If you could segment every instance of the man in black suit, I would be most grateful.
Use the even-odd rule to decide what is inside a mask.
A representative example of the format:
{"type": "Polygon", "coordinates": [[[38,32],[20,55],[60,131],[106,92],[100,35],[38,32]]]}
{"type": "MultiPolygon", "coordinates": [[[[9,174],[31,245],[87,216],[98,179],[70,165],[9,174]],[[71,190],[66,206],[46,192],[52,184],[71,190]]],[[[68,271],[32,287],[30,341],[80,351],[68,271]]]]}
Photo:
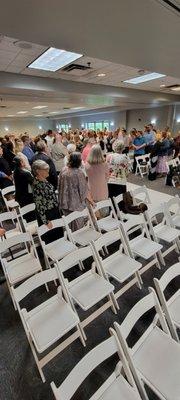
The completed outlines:
{"type": "Polygon", "coordinates": [[[38,160],[42,160],[46,162],[49,166],[49,176],[47,179],[54,187],[56,190],[57,186],[57,172],[54,163],[50,157],[47,153],[47,147],[46,143],[42,140],[40,140],[37,144],[37,152],[34,156],[31,162],[31,165],[34,161],[38,160]]]}

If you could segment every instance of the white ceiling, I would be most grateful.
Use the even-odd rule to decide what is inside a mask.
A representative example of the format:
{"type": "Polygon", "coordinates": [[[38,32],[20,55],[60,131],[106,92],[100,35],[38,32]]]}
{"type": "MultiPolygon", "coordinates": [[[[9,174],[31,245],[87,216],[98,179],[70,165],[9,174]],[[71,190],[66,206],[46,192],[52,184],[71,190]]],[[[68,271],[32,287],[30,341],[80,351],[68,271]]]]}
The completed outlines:
{"type": "MultiPolygon", "coordinates": [[[[82,65],[87,65],[90,61],[90,69],[84,71],[78,70],[74,70],[70,72],[65,72],[61,70],[54,72],[43,71],[41,70],[29,69],[27,66],[45,51],[49,47],[45,47],[32,43],[26,43],[31,48],[27,49],[22,49],[18,46],[22,43],[16,39],[0,36],[0,71],[23,74],[27,75],[52,78],[59,79],[63,79],[75,81],[120,87],[129,87],[133,89],[157,91],[175,94],[169,89],[159,87],[162,83],[167,86],[175,84],[180,84],[180,79],[167,76],[163,78],[137,85],[122,83],[125,80],[139,75],[139,68],[135,68],[123,65],[88,57],[84,56],[77,61],[77,64],[82,65]],[[97,75],[103,73],[107,74],[102,78],[97,75]]],[[[145,73],[151,72],[146,70],[145,73]]]]}

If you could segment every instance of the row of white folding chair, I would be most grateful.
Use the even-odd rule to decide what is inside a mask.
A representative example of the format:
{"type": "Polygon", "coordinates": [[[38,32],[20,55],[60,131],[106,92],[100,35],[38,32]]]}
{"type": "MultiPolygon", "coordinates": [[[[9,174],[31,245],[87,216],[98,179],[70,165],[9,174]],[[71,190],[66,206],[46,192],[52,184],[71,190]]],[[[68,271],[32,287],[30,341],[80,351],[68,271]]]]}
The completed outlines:
{"type": "Polygon", "coordinates": [[[7,283],[12,299],[14,305],[15,305],[12,288],[24,280],[42,270],[42,269],[35,246],[32,237],[29,233],[20,233],[17,235],[11,237],[0,242],[0,258],[2,266],[7,283]],[[24,254],[19,257],[19,252],[15,249],[21,247],[21,254],[24,254]],[[7,251],[11,257],[9,261],[6,256],[7,251]]]}
{"type": "Polygon", "coordinates": [[[120,228],[123,236],[125,240],[129,255],[133,258],[134,256],[138,256],[143,258],[143,259],[147,260],[151,257],[154,257],[156,265],[160,268],[159,262],[157,258],[157,254],[159,256],[159,260],[164,264],[164,262],[161,251],[162,249],[162,245],[151,239],[143,214],[138,215],[131,215],[127,221],[120,221],[117,217],[111,199],[106,200],[97,203],[95,208],[93,211],[96,219],[97,225],[99,230],[108,232],[118,228],[120,228]],[[110,214],[106,217],[102,218],[98,220],[96,215],[97,211],[102,211],[100,210],[106,207],[108,209],[109,207],[110,214]],[[136,237],[132,239],[129,237],[135,230],[137,233],[136,237]],[[138,232],[136,228],[141,229],[140,234],[138,229],[138,232]]]}
{"type": "Polygon", "coordinates": [[[1,213],[0,214],[0,226],[5,229],[6,232],[5,233],[4,238],[8,238],[14,236],[15,236],[21,232],[22,232],[21,226],[15,210],[11,211],[9,211],[1,213]],[[10,227],[10,229],[7,229],[8,223],[10,227]]]}
{"type": "MultiPolygon", "coordinates": [[[[65,256],[71,252],[76,250],[77,246],[86,246],[93,240],[95,240],[101,236],[101,235],[94,227],[87,208],[82,211],[77,211],[73,212],[69,215],[52,221],[52,228],[48,229],[46,225],[42,225],[42,226],[38,228],[38,233],[39,239],[43,249],[45,260],[47,267],[48,267],[57,260],[61,260],[65,256]],[[47,245],[43,239],[43,235],[57,228],[60,228],[64,230],[64,236],[48,244],[47,245]],[[79,219],[83,220],[84,226],[74,232],[72,231],[71,226],[72,223],[79,220],[79,219]]],[[[80,265],[81,270],[83,265],[80,265]]]]}
{"type": "Polygon", "coordinates": [[[57,289],[57,293],[44,301],[39,305],[33,308],[29,312],[25,308],[21,308],[21,301],[27,297],[30,294],[43,285],[47,286],[52,281],[59,280],[58,270],[54,267],[44,271],[42,271],[31,277],[17,287],[12,289],[13,297],[29,342],[32,352],[42,380],[45,382],[45,377],[43,371],[43,367],[55,356],[60,352],[59,348],[53,348],[53,355],[50,356],[50,348],[64,336],[75,328],[77,332],[76,338],[80,337],[81,343],[85,346],[84,334],[80,324],[79,318],[77,314],[73,309],[65,291],[64,292],[59,284],[57,289]],[[41,355],[46,349],[46,356],[39,359],[38,355],[41,355]]]}
{"type": "MultiPolygon", "coordinates": [[[[162,400],[172,400],[179,399],[180,387],[179,375],[180,359],[180,349],[179,344],[174,341],[170,335],[170,331],[163,313],[158,299],[154,290],[150,288],[150,294],[145,297],[134,306],[121,324],[115,323],[116,334],[111,328],[111,335],[114,335],[114,339],[108,339],[99,345],[84,357],[75,367],[58,389],[53,381],[51,385],[56,400],[70,400],[86,377],[101,363],[117,351],[117,347],[113,350],[112,346],[114,341],[118,347],[121,363],[117,365],[123,367],[130,385],[135,388],[134,384],[135,382],[143,400],[148,400],[148,396],[146,391],[144,385],[148,385],[154,393],[162,400]],[[129,346],[127,339],[140,318],[154,307],[156,314],[151,324],[132,347],[129,346]]],[[[117,373],[114,373],[100,388],[91,399],[96,400],[101,399],[106,400],[119,398],[123,394],[123,399],[133,399],[136,392],[122,392],[124,385],[117,386],[117,373]]],[[[176,277],[180,275],[180,263],[170,267],[159,281],[155,280],[157,289],[163,291],[159,294],[161,300],[162,293],[170,282],[176,277]]],[[[176,313],[176,322],[180,320],[180,314],[178,304],[173,308],[176,313]]],[[[176,295],[172,298],[170,302],[173,311],[172,305],[179,297],[179,290],[176,295]]],[[[169,316],[163,298],[162,305],[169,323],[169,316]]],[[[120,377],[120,368],[118,375],[120,377]]]]}
{"type": "Polygon", "coordinates": [[[110,328],[110,337],[98,345],[82,358],[70,373],[61,385],[57,387],[54,382],[50,384],[56,400],[71,400],[73,396],[84,381],[99,365],[103,363],[111,357],[116,354],[118,361],[114,370],[112,368],[112,374],[107,379],[93,395],[90,400],[141,400],[140,396],[132,374],[127,361],[124,355],[116,333],[114,329],[110,328]]]}
{"type": "Polygon", "coordinates": [[[140,393],[143,400],[149,399],[143,386],[146,385],[162,400],[172,400],[179,399],[180,389],[179,371],[180,365],[180,345],[172,337],[155,291],[150,288],[150,294],[145,297],[134,306],[124,320],[121,325],[115,324],[115,328],[124,353],[126,357],[132,373],[140,393]],[[154,308],[157,313],[156,314],[152,322],[132,347],[129,346],[127,339],[138,321],[146,313],[154,308]]]}
{"type": "Polygon", "coordinates": [[[7,211],[10,211],[15,208],[19,207],[18,201],[17,203],[14,198],[8,200],[6,196],[11,195],[13,195],[14,197],[15,191],[15,187],[16,186],[12,185],[7,187],[3,189],[1,189],[1,191],[2,197],[7,209],[7,211]]]}
{"type": "Polygon", "coordinates": [[[44,382],[45,378],[41,366],[42,362],[38,360],[36,352],[41,353],[72,329],[75,325],[78,329],[79,335],[84,346],[85,344],[86,336],[79,319],[77,311],[76,304],[85,311],[89,310],[107,297],[110,302],[113,311],[116,313],[116,301],[113,294],[114,286],[108,280],[104,278],[103,274],[95,258],[91,247],[87,246],[76,250],[70,254],[65,256],[62,260],[56,263],[56,267],[43,271],[28,279],[16,288],[11,289],[19,312],[35,358],[41,376],[44,382]],[[58,289],[58,295],[54,296],[29,312],[20,309],[19,302],[31,292],[38,287],[58,278],[61,286],[58,289]],[[70,282],[65,278],[64,273],[68,270],[77,266],[79,262],[87,259],[92,256],[93,262],[91,270],[84,273],[70,282]],[[62,290],[66,301],[65,305],[62,297],[62,290]]]}

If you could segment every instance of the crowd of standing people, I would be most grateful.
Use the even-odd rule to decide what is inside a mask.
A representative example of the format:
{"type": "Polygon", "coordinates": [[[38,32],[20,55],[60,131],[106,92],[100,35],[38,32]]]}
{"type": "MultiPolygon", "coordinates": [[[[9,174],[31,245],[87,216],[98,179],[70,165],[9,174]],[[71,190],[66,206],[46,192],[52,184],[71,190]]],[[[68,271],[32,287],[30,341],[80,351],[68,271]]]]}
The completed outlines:
{"type": "Polygon", "coordinates": [[[15,184],[15,198],[21,207],[34,202],[36,206],[37,221],[39,225],[45,224],[51,229],[53,219],[59,218],[62,214],[67,215],[74,211],[82,211],[88,203],[92,205],[97,202],[117,195],[126,191],[126,180],[132,164],[130,158],[130,154],[134,154],[133,172],[136,168],[136,156],[150,154],[151,159],[156,160],[155,176],[166,174],[166,162],[168,157],[178,155],[180,150],[180,134],[173,139],[169,127],[158,133],[150,123],[143,131],[132,129],[129,134],[124,128],[110,132],[106,129],[102,132],[98,131],[78,130],[58,133],[50,130],[42,135],[32,138],[26,133],[20,136],[8,135],[0,139],[0,189],[15,184]]]}

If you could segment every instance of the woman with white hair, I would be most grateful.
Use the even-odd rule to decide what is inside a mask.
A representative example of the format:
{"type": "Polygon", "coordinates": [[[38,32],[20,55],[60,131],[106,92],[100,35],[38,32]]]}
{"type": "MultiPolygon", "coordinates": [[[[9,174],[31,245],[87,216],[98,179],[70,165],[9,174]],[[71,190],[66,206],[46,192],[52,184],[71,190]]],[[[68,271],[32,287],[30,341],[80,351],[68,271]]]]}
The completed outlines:
{"type": "Polygon", "coordinates": [[[85,165],[86,175],[87,173],[89,190],[95,203],[96,202],[109,198],[108,197],[108,166],[106,162],[105,161],[102,150],[100,146],[101,145],[93,145],[88,156],[87,161],[85,165]]]}
{"type": "Polygon", "coordinates": [[[58,206],[57,197],[55,193],[55,190],[53,186],[47,179],[48,179],[50,167],[45,161],[39,159],[35,161],[32,165],[32,172],[34,176],[33,186],[32,184],[34,202],[36,206],[37,220],[39,226],[43,224],[47,225],[48,229],[52,228],[52,220],[60,217],[58,206]]]}
{"type": "Polygon", "coordinates": [[[122,193],[126,192],[126,183],[127,179],[126,179],[129,172],[130,159],[125,155],[127,154],[122,154],[122,153],[124,149],[124,142],[120,140],[117,139],[113,144],[113,149],[114,153],[111,153],[107,154],[106,160],[109,168],[109,179],[108,183],[109,193],[109,197],[117,196],[118,195],[122,193]]]}

